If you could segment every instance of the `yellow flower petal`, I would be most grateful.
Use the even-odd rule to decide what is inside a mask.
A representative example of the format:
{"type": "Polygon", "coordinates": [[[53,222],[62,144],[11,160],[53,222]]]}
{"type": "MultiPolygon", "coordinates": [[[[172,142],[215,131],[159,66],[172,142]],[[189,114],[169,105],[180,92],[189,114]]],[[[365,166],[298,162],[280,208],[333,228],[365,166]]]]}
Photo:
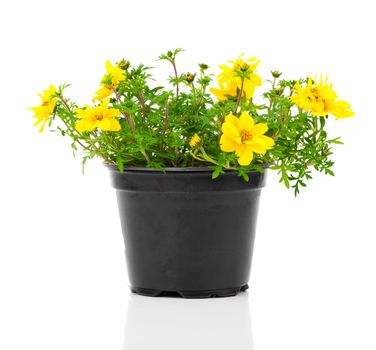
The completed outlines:
{"type": "Polygon", "coordinates": [[[247,99],[251,98],[254,94],[255,89],[255,85],[253,84],[251,80],[247,79],[245,79],[243,89],[243,93],[247,99]]]}
{"type": "Polygon", "coordinates": [[[106,60],[105,65],[106,70],[108,74],[111,74],[115,67],[112,64],[109,60],[106,60]]]}
{"type": "Polygon", "coordinates": [[[336,101],[334,106],[332,110],[333,115],[338,119],[347,118],[352,116],[356,114],[351,110],[351,108],[350,104],[345,101],[341,100],[338,101],[336,101]]]}
{"type": "Polygon", "coordinates": [[[257,135],[261,135],[265,133],[268,129],[268,128],[267,124],[263,123],[259,123],[254,126],[252,130],[252,134],[256,136],[257,135]]]}
{"type": "Polygon", "coordinates": [[[239,125],[238,127],[247,131],[252,131],[254,127],[254,121],[252,117],[246,112],[242,112],[239,119],[239,125]]]}
{"type": "Polygon", "coordinates": [[[77,117],[81,119],[81,118],[85,118],[87,115],[87,111],[83,109],[77,108],[76,111],[77,117]]]}
{"type": "Polygon", "coordinates": [[[254,73],[250,75],[250,79],[252,83],[256,86],[261,86],[262,84],[262,80],[260,76],[254,73]]]}
{"type": "Polygon", "coordinates": [[[223,134],[226,134],[226,136],[234,141],[234,142],[241,143],[241,136],[236,126],[229,122],[225,122],[222,126],[222,130],[223,134]]]}
{"type": "Polygon", "coordinates": [[[216,98],[220,101],[225,100],[226,98],[224,94],[220,89],[214,88],[210,88],[209,90],[212,94],[216,96],[216,98]]]}
{"type": "MultiPolygon", "coordinates": [[[[47,120],[44,120],[42,123],[42,124],[39,129],[40,134],[42,132],[43,132],[45,126],[47,122],[47,120]]],[[[41,121],[39,119],[34,125],[34,126],[38,125],[41,121]]]]}
{"type": "Polygon", "coordinates": [[[238,143],[237,143],[228,137],[224,134],[223,133],[220,139],[220,149],[225,152],[235,152],[238,146],[238,143]]]}
{"type": "Polygon", "coordinates": [[[272,138],[264,135],[260,135],[259,137],[258,135],[258,139],[261,139],[265,145],[266,149],[267,150],[272,149],[274,147],[275,143],[276,142],[272,139],[274,138],[272,138]]]}
{"type": "Polygon", "coordinates": [[[228,123],[232,124],[233,125],[238,129],[239,129],[239,117],[238,119],[235,115],[231,114],[230,114],[225,117],[225,122],[228,123]]]}
{"type": "Polygon", "coordinates": [[[97,101],[101,102],[102,101],[106,98],[112,95],[114,91],[113,90],[113,89],[106,85],[104,85],[99,89],[97,90],[93,99],[94,102],[97,101]]]}
{"type": "Polygon", "coordinates": [[[104,118],[109,118],[116,117],[121,115],[121,112],[119,110],[111,108],[112,109],[108,109],[103,112],[104,118]]]}
{"type": "Polygon", "coordinates": [[[266,148],[264,142],[263,142],[259,140],[258,142],[256,141],[250,142],[250,144],[249,145],[253,152],[260,154],[265,154],[266,152],[266,148]]]}
{"type": "Polygon", "coordinates": [[[93,131],[96,127],[96,122],[88,119],[80,119],[82,120],[78,121],[75,127],[76,130],[80,132],[89,131],[93,131]]]}
{"type": "Polygon", "coordinates": [[[245,144],[241,144],[243,145],[239,145],[236,150],[236,154],[238,157],[238,163],[242,166],[246,166],[250,164],[253,158],[253,154],[252,150],[250,146],[245,144]]]}
{"type": "Polygon", "coordinates": [[[112,119],[110,120],[111,122],[110,131],[117,131],[121,130],[121,126],[118,120],[116,119],[112,119]]]}

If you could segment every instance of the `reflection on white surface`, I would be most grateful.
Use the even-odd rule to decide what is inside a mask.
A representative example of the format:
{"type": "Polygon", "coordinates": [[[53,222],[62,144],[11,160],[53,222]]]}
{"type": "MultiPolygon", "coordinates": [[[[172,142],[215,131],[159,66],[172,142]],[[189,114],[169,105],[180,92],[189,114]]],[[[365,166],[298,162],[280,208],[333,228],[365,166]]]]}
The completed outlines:
{"type": "Polygon", "coordinates": [[[124,350],[145,350],[149,349],[178,350],[193,349],[198,350],[205,349],[226,350],[236,348],[254,350],[253,345],[248,293],[241,293],[235,297],[206,299],[161,298],[145,297],[132,294],[129,301],[125,331],[124,350]]]}

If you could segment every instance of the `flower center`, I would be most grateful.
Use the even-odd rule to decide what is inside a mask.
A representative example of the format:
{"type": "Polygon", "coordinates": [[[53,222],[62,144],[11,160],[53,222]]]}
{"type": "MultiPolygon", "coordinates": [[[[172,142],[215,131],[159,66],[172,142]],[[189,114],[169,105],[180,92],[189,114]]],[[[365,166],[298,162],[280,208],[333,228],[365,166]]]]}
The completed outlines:
{"type": "Polygon", "coordinates": [[[103,115],[102,114],[98,114],[96,115],[95,116],[96,120],[100,121],[103,120],[103,115]]]}
{"type": "Polygon", "coordinates": [[[247,63],[243,63],[240,68],[241,71],[243,72],[247,72],[249,68],[249,65],[247,63]]]}
{"type": "Polygon", "coordinates": [[[252,139],[252,133],[246,130],[242,130],[240,134],[241,134],[241,139],[242,143],[246,143],[244,142],[248,141],[252,139]]]}
{"type": "Polygon", "coordinates": [[[312,88],[311,91],[313,96],[317,101],[320,97],[320,95],[317,88],[315,87],[316,88],[312,88]]]}
{"type": "Polygon", "coordinates": [[[236,71],[247,72],[249,68],[249,65],[248,64],[244,62],[239,62],[241,63],[236,63],[234,66],[234,70],[236,71]]]}

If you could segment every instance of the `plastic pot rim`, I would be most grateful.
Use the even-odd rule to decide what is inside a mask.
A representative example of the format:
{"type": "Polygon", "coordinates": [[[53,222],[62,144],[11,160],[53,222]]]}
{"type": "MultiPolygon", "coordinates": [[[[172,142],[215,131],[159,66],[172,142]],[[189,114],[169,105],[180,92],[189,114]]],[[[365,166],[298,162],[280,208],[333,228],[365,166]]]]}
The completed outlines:
{"type": "MultiPolygon", "coordinates": [[[[155,168],[150,168],[138,166],[128,166],[124,168],[124,172],[130,172],[153,173],[159,173],[163,175],[166,173],[212,173],[213,169],[205,166],[199,167],[168,167],[164,168],[165,173],[159,169],[155,168]]],[[[104,163],[105,166],[112,171],[116,171],[120,172],[117,166],[108,163],[104,163]]],[[[237,170],[227,169],[222,169],[227,173],[237,173],[237,170]]],[[[269,168],[270,164],[257,164],[264,169],[269,168]]],[[[258,172],[257,170],[251,170],[246,173],[251,173],[258,172]]]]}

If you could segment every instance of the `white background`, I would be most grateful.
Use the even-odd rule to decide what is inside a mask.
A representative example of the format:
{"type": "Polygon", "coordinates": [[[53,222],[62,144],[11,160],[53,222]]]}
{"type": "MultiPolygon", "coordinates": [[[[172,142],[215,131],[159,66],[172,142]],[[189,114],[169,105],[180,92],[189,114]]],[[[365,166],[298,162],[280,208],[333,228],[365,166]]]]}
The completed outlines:
{"type": "Polygon", "coordinates": [[[372,1],[292,1],[144,1],[70,1],[14,0],[1,3],[0,21],[1,49],[0,59],[1,145],[0,296],[0,349],[9,350],[33,349],[41,350],[126,349],[224,349],[291,350],[376,349],[376,322],[375,137],[375,90],[374,13],[371,9],[372,1]],[[39,134],[33,126],[32,112],[24,108],[39,104],[36,94],[52,84],[72,83],[69,93],[80,104],[90,100],[104,71],[105,59],[116,61],[122,58],[155,66],[162,81],[170,74],[165,63],[155,61],[159,53],[181,46],[187,51],[178,60],[180,72],[193,71],[197,62],[205,62],[214,67],[228,59],[234,59],[242,52],[260,59],[259,73],[266,79],[271,69],[282,70],[286,79],[321,73],[330,77],[339,96],[351,103],[356,114],[354,118],[330,123],[333,136],[342,135],[346,145],[335,148],[335,177],[317,176],[297,199],[280,185],[275,174],[270,174],[268,185],[263,192],[249,292],[234,298],[204,300],[156,299],[134,296],[129,293],[123,254],[124,250],[114,193],[109,184],[108,175],[99,160],[89,163],[85,177],[81,174],[80,160],[72,157],[68,141],[50,132],[39,134]]]}

